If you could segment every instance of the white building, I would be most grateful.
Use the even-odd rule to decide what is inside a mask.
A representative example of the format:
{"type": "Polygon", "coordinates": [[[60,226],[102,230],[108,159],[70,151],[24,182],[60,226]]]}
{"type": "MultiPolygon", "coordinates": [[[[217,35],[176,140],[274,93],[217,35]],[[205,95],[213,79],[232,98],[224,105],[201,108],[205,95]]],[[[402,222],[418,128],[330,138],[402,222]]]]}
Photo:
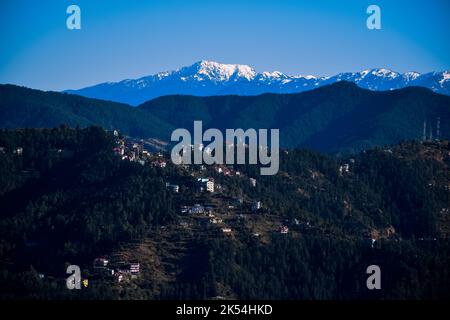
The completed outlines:
{"type": "Polygon", "coordinates": [[[130,269],[130,273],[133,274],[139,274],[140,272],[140,266],[139,262],[132,262],[129,267],[130,269]]]}
{"type": "Polygon", "coordinates": [[[21,155],[23,154],[23,148],[21,147],[19,147],[14,150],[14,154],[21,155]]]}
{"type": "Polygon", "coordinates": [[[349,173],[349,171],[350,167],[348,163],[344,163],[346,164],[341,165],[339,169],[339,172],[341,175],[349,173]]]}
{"type": "Polygon", "coordinates": [[[252,204],[252,211],[257,211],[257,210],[261,209],[261,202],[259,201],[254,201],[252,204]]]}
{"type": "Polygon", "coordinates": [[[214,191],[214,179],[212,178],[199,178],[198,181],[200,188],[201,191],[205,191],[213,193],[214,191]]]}

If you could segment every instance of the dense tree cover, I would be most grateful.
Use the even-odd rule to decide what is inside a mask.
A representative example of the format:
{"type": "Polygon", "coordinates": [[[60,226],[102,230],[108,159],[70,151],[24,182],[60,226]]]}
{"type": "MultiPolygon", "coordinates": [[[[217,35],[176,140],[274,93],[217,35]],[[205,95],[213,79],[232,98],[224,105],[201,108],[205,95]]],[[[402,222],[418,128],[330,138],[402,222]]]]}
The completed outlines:
{"type": "Polygon", "coordinates": [[[358,185],[353,184],[353,193],[361,198],[353,197],[360,203],[365,202],[363,213],[372,217],[379,221],[384,218],[385,223],[392,224],[405,237],[436,237],[439,233],[439,213],[442,208],[447,208],[450,201],[450,195],[447,188],[450,177],[449,169],[450,161],[448,154],[448,148],[443,152],[448,155],[444,159],[444,166],[439,158],[424,158],[418,155],[421,151],[418,143],[406,143],[401,146],[400,155],[395,155],[379,149],[363,153],[356,162],[354,170],[358,177],[358,185]],[[367,206],[369,196],[378,200],[384,206],[379,210],[375,211],[367,206]],[[365,188],[361,186],[370,186],[371,188],[365,188]]]}
{"type": "MultiPolygon", "coordinates": [[[[404,142],[392,150],[388,147],[364,152],[349,158],[335,159],[309,150],[291,150],[281,153],[279,174],[272,176],[260,176],[258,166],[238,166],[246,176],[258,178],[256,188],[251,187],[249,183],[240,178],[230,179],[215,175],[219,183],[228,180],[227,185],[232,194],[246,194],[252,198],[261,200],[270,212],[289,218],[297,218],[301,221],[309,220],[316,224],[328,224],[330,228],[337,227],[337,232],[343,231],[347,234],[367,235],[371,229],[381,229],[393,226],[399,236],[406,238],[433,237],[438,236],[440,219],[439,212],[450,204],[450,195],[446,187],[450,181],[448,144],[443,144],[442,154],[446,155],[442,160],[440,156],[423,158],[420,153],[424,147],[418,142],[404,142]],[[342,164],[349,164],[349,172],[341,174],[339,169],[342,164]]],[[[440,144],[436,143],[432,148],[440,148],[440,144]]]]}
{"type": "Polygon", "coordinates": [[[205,128],[253,128],[280,129],[280,144],[285,147],[305,147],[327,152],[338,152],[349,153],[387,144],[397,143],[402,140],[415,139],[422,137],[423,124],[425,120],[436,135],[436,119],[441,118],[441,136],[445,139],[450,138],[450,97],[434,93],[427,89],[415,87],[383,92],[375,92],[362,89],[351,83],[342,82],[297,94],[265,94],[257,96],[223,96],[205,97],[183,96],[178,95],[161,97],[147,102],[137,107],[112,102],[53,92],[45,92],[9,85],[0,85],[0,127],[7,128],[40,127],[52,127],[64,124],[75,126],[99,125],[107,129],[118,129],[131,136],[142,138],[157,137],[169,142],[171,133],[176,128],[192,129],[194,120],[202,120],[205,128]]]}
{"type": "Polygon", "coordinates": [[[149,229],[172,220],[175,212],[170,194],[166,192],[160,172],[156,169],[120,160],[112,151],[114,143],[112,135],[97,127],[92,127],[82,130],[74,130],[63,127],[56,129],[0,131],[0,145],[4,147],[4,153],[0,153],[0,170],[2,185],[0,200],[1,213],[0,226],[1,242],[0,256],[4,274],[2,280],[8,281],[11,272],[27,271],[32,266],[44,274],[57,274],[63,270],[64,262],[90,263],[95,255],[108,252],[119,243],[143,237],[149,229]],[[11,152],[19,146],[23,148],[23,155],[18,155],[11,152]],[[28,172],[37,173],[30,177],[28,172]]]}
{"type": "MultiPolygon", "coordinates": [[[[275,217],[287,224],[296,235],[281,235],[274,230],[269,241],[260,241],[245,230],[243,225],[232,239],[210,228],[197,228],[193,234],[183,233],[173,234],[170,241],[189,242],[186,255],[173,266],[180,271],[175,281],[157,282],[152,276],[127,285],[118,285],[105,278],[92,276],[88,290],[70,291],[65,288],[65,265],[73,263],[88,267],[96,255],[112,253],[121,245],[148,239],[162,227],[178,224],[180,204],[194,204],[198,196],[191,172],[169,165],[163,169],[121,160],[112,151],[115,141],[111,134],[98,127],[79,129],[61,127],[53,129],[0,130],[0,298],[64,299],[201,299],[219,296],[246,299],[344,299],[365,298],[400,299],[448,298],[450,285],[450,248],[441,210],[450,204],[449,193],[444,187],[449,183],[450,148],[448,143],[409,143],[364,152],[350,159],[325,156],[313,151],[295,150],[281,151],[280,174],[273,176],[260,176],[257,166],[235,166],[243,174],[226,177],[207,167],[202,175],[215,177],[216,184],[223,187],[223,195],[232,198],[242,197],[245,201],[260,200],[263,204],[262,219],[275,217]],[[365,285],[367,265],[378,264],[382,270],[382,291],[368,291],[365,285]],[[165,181],[181,185],[180,195],[173,195],[165,186],[165,181]],[[372,248],[370,240],[373,232],[379,232],[379,239],[372,248]],[[256,188],[249,185],[249,177],[257,178],[256,188]],[[342,164],[349,164],[349,172],[339,172],[342,164]],[[394,234],[383,235],[385,228],[392,228],[394,234]]],[[[201,195],[209,202],[212,195],[201,195]]]]}
{"type": "Polygon", "coordinates": [[[215,96],[211,97],[171,96],[160,97],[149,101],[137,107],[150,112],[159,118],[178,127],[192,129],[194,120],[202,120],[205,128],[218,128],[222,130],[229,128],[275,128],[280,129],[280,144],[285,147],[305,147],[327,152],[354,152],[386,144],[391,144],[408,139],[421,138],[424,119],[435,128],[437,116],[441,118],[442,138],[449,138],[450,128],[450,97],[436,94],[426,89],[416,87],[384,92],[375,92],[362,89],[353,83],[341,82],[297,94],[265,94],[257,96],[215,96]]]}
{"type": "MultiPolygon", "coordinates": [[[[372,248],[367,241],[349,240],[339,240],[329,237],[304,237],[297,239],[275,235],[270,245],[262,245],[250,238],[246,243],[245,248],[235,246],[232,242],[214,241],[211,245],[211,268],[204,278],[210,278],[215,282],[224,283],[231,287],[238,296],[245,299],[371,299],[375,298],[390,299],[431,299],[449,297],[450,272],[448,270],[450,248],[448,241],[428,243],[417,243],[413,241],[392,242],[383,241],[372,248]],[[370,265],[378,265],[382,271],[382,291],[368,290],[366,286],[366,268],[370,265]]],[[[220,294],[216,290],[212,289],[211,295],[220,294]]]]}
{"type": "Polygon", "coordinates": [[[167,134],[173,130],[169,124],[147,112],[142,112],[138,109],[125,104],[107,101],[86,98],[81,96],[55,92],[45,92],[12,85],[0,85],[0,128],[49,128],[58,126],[63,124],[83,127],[97,125],[109,130],[118,129],[127,134],[137,137],[163,137],[167,138],[167,134]]]}

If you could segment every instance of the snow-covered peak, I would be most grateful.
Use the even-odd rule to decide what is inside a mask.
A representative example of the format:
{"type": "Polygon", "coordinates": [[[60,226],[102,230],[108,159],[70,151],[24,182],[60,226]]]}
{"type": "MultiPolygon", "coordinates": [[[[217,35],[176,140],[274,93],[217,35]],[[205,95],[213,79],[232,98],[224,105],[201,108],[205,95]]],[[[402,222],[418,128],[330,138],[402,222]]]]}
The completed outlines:
{"type": "MultiPolygon", "coordinates": [[[[206,80],[223,83],[241,81],[239,80],[266,82],[269,83],[300,81],[308,80],[308,82],[321,81],[325,81],[331,78],[339,80],[355,81],[358,83],[361,81],[370,81],[369,78],[377,77],[381,80],[395,80],[402,76],[405,81],[414,81],[422,75],[416,72],[407,72],[402,75],[389,69],[383,68],[366,69],[360,72],[347,72],[338,74],[332,77],[320,77],[312,75],[288,75],[278,71],[269,72],[269,71],[258,73],[250,66],[241,64],[226,64],[208,60],[201,60],[191,65],[172,71],[167,71],[158,73],[152,76],[145,77],[135,80],[128,80],[124,85],[142,88],[148,86],[147,82],[153,82],[168,79],[177,79],[184,82],[195,81],[202,82],[206,80]]],[[[443,76],[442,81],[449,79],[443,76]]]]}
{"type": "Polygon", "coordinates": [[[442,79],[445,80],[450,80],[450,70],[449,70],[442,72],[442,79]]]}
{"type": "Polygon", "coordinates": [[[294,93],[309,90],[340,81],[347,81],[355,83],[359,86],[366,89],[380,91],[399,89],[409,86],[419,86],[426,87],[438,93],[450,95],[450,70],[442,72],[433,72],[422,74],[415,72],[408,72],[401,74],[385,68],[368,69],[358,72],[345,72],[329,76],[297,75],[285,74],[279,71],[264,72],[258,73],[251,66],[238,64],[227,64],[206,60],[202,60],[191,65],[171,71],[167,71],[136,79],[129,79],[118,82],[105,83],[95,86],[73,91],[72,92],[96,98],[106,99],[133,104],[138,104],[150,99],[164,95],[175,94],[190,94],[199,96],[229,94],[250,95],[264,93],[294,93]],[[120,98],[122,91],[128,93],[120,98]]]}
{"type": "Polygon", "coordinates": [[[442,85],[448,81],[450,81],[450,70],[448,70],[443,72],[442,72],[441,76],[442,76],[441,80],[439,80],[439,83],[442,85]]]}
{"type": "Polygon", "coordinates": [[[319,77],[312,75],[297,75],[295,76],[291,76],[291,78],[296,79],[304,79],[308,80],[319,79],[319,77]]]}
{"type": "Polygon", "coordinates": [[[276,78],[280,77],[281,73],[277,71],[273,72],[270,72],[266,71],[262,73],[262,76],[268,78],[276,78]]]}
{"type": "Polygon", "coordinates": [[[395,72],[388,69],[382,68],[378,68],[370,70],[370,74],[371,74],[378,77],[391,78],[395,78],[399,76],[399,74],[395,72]]]}
{"type": "Polygon", "coordinates": [[[196,63],[189,67],[181,69],[180,71],[195,71],[195,74],[190,74],[200,80],[205,78],[210,80],[221,81],[227,81],[232,78],[244,78],[248,80],[254,79],[257,73],[254,70],[254,69],[247,65],[231,64],[224,64],[212,61],[203,60],[196,63]]]}
{"type": "Polygon", "coordinates": [[[361,78],[363,78],[372,71],[369,69],[365,69],[367,70],[364,70],[361,72],[360,73],[361,78]]]}
{"type": "Polygon", "coordinates": [[[160,80],[169,76],[174,72],[164,71],[166,72],[158,72],[160,73],[156,74],[156,77],[160,80]]]}
{"type": "Polygon", "coordinates": [[[403,74],[404,77],[407,81],[411,81],[416,79],[421,76],[421,74],[417,72],[407,72],[403,74]]]}
{"type": "Polygon", "coordinates": [[[289,77],[281,72],[277,71],[270,72],[266,71],[261,73],[261,78],[263,79],[278,80],[282,80],[288,78],[290,78],[289,77]]]}

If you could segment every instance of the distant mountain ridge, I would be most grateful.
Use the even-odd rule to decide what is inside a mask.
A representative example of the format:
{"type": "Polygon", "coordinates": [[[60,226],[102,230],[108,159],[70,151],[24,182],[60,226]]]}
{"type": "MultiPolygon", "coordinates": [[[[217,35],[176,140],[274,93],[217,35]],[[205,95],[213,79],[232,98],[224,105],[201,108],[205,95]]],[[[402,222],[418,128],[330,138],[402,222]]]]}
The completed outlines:
{"type": "Polygon", "coordinates": [[[396,143],[403,140],[422,139],[424,120],[435,138],[436,137],[437,119],[440,118],[440,139],[450,139],[450,97],[434,93],[428,89],[419,87],[410,87],[397,90],[379,92],[362,89],[352,82],[343,81],[297,94],[266,94],[255,96],[238,96],[234,95],[205,97],[185,96],[164,96],[149,101],[137,107],[178,128],[187,128],[192,131],[193,120],[203,120],[203,128],[216,128],[223,130],[230,128],[280,128],[280,145],[287,148],[294,147],[310,148],[326,152],[341,152],[348,153],[396,143]]]}
{"type": "Polygon", "coordinates": [[[134,137],[160,137],[162,133],[171,131],[173,127],[149,113],[125,104],[88,98],[80,96],[56,92],[48,92],[11,85],[0,85],[0,128],[49,128],[59,126],[63,124],[73,127],[79,126],[84,127],[96,125],[108,130],[119,129],[134,137]]]}
{"type": "Polygon", "coordinates": [[[425,120],[428,130],[436,138],[437,130],[437,120],[440,119],[440,139],[450,139],[450,97],[434,93],[429,89],[418,87],[411,87],[398,90],[380,92],[363,89],[350,82],[342,81],[298,94],[264,94],[256,96],[239,96],[235,95],[202,97],[179,95],[158,97],[137,107],[62,93],[47,92],[9,85],[0,85],[0,128],[53,127],[63,124],[78,126],[99,125],[108,130],[117,129],[130,136],[138,138],[158,138],[165,141],[170,141],[170,135],[175,128],[183,128],[192,129],[193,120],[203,120],[203,128],[217,128],[221,130],[228,128],[276,128],[280,129],[280,145],[285,148],[310,148],[326,152],[351,153],[388,144],[394,144],[404,140],[421,139],[425,120]]]}
{"type": "Polygon", "coordinates": [[[160,96],[181,94],[185,95],[204,96],[227,95],[233,94],[238,95],[256,95],[264,93],[298,93],[341,81],[347,81],[355,83],[362,88],[377,91],[387,91],[412,86],[424,87],[441,94],[450,95],[450,70],[441,72],[433,72],[422,74],[415,72],[398,73],[387,69],[370,69],[359,72],[350,72],[342,73],[329,77],[319,77],[311,75],[288,75],[278,71],[257,73],[252,67],[247,65],[231,64],[224,64],[212,61],[203,60],[186,67],[171,71],[163,72],[137,79],[129,79],[118,82],[108,82],[76,90],[67,90],[66,92],[84,96],[136,105],[160,96]]]}

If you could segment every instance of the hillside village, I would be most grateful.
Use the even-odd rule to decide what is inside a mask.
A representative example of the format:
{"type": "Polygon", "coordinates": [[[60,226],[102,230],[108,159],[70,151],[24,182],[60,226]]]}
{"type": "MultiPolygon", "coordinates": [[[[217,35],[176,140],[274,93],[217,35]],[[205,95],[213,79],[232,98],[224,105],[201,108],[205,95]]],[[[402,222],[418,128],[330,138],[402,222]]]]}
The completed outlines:
{"type": "MultiPolygon", "coordinates": [[[[202,165],[189,165],[185,164],[177,166],[181,176],[191,176],[189,183],[185,184],[175,181],[176,178],[165,182],[166,188],[172,192],[179,200],[180,226],[185,227],[189,226],[192,221],[200,225],[214,225],[225,234],[233,235],[232,225],[242,225],[242,221],[258,215],[270,215],[270,207],[265,206],[260,199],[253,199],[246,197],[233,195],[225,187],[216,181],[213,177],[220,177],[221,179],[236,178],[241,182],[248,184],[251,188],[255,188],[257,184],[257,178],[248,176],[230,166],[219,164],[210,166],[202,165]],[[186,201],[183,194],[188,192],[195,196],[186,201]]],[[[119,131],[114,131],[117,145],[113,150],[122,160],[126,160],[163,169],[172,164],[168,154],[160,151],[156,152],[151,152],[144,147],[144,142],[128,138],[119,138],[119,131]]],[[[289,231],[289,225],[300,226],[300,221],[296,220],[290,221],[281,221],[271,230],[286,235],[289,231]]],[[[349,164],[345,163],[338,169],[341,174],[349,174],[349,164]]],[[[311,228],[310,221],[305,221],[304,226],[311,228]]],[[[254,232],[252,236],[259,237],[260,233],[254,232]]]]}
{"type": "MultiPolygon", "coordinates": [[[[187,253],[190,239],[197,237],[201,234],[210,237],[215,237],[221,234],[232,241],[242,237],[251,237],[263,243],[269,243],[274,235],[296,238],[306,235],[329,235],[334,233],[333,228],[322,223],[317,225],[310,219],[283,218],[264,202],[264,198],[252,198],[244,194],[237,195],[227,188],[227,180],[245,184],[251,189],[257,188],[258,176],[249,176],[231,166],[221,165],[206,166],[202,165],[173,165],[167,153],[162,149],[153,152],[146,148],[143,141],[121,137],[115,130],[116,144],[114,151],[123,161],[135,162],[143,166],[148,165],[163,171],[169,168],[177,170],[177,176],[168,177],[165,183],[166,188],[175,198],[179,214],[175,225],[162,226],[145,240],[131,242],[114,254],[114,258],[97,257],[94,261],[94,269],[99,270],[98,262],[103,261],[100,265],[100,270],[118,283],[131,281],[148,277],[153,278],[157,273],[160,280],[175,281],[177,273],[168,271],[176,268],[174,264],[178,263],[187,253]],[[119,260],[125,254],[132,262],[119,260]],[[162,268],[155,270],[156,259],[162,268]],[[173,261],[165,261],[167,256],[172,257],[173,261]],[[160,243],[160,248],[155,248],[155,243],[160,243]],[[142,251],[147,253],[142,255],[142,251]]],[[[372,249],[378,240],[385,239],[402,240],[397,236],[394,227],[390,226],[384,229],[373,229],[361,236],[372,249]]],[[[448,164],[450,160],[450,152],[448,143],[442,145],[441,152],[437,153],[435,147],[440,145],[432,141],[424,141],[422,155],[448,164]]],[[[342,177],[351,176],[356,162],[355,158],[342,159],[335,172],[342,177]]],[[[323,189],[323,175],[319,172],[309,171],[313,189],[323,189]]],[[[450,221],[449,207],[442,209],[440,213],[447,220],[442,224],[446,229],[450,221]]],[[[410,152],[402,153],[399,147],[395,151],[399,158],[411,156],[410,152]]],[[[450,180],[439,182],[445,190],[450,191],[450,180]]],[[[393,154],[393,148],[387,147],[381,150],[387,154],[393,154]]],[[[436,238],[419,237],[419,241],[436,241],[436,238]]],[[[344,199],[344,209],[351,210],[351,204],[344,199]]],[[[310,197],[304,189],[297,190],[305,197],[310,197]]],[[[281,172],[285,180],[293,179],[285,172],[281,172]]],[[[450,229],[443,233],[450,235],[450,229]]],[[[429,185],[434,188],[436,182],[429,185]]],[[[340,237],[349,237],[341,233],[340,237]]]]}
{"type": "MultiPolygon", "coordinates": [[[[168,179],[165,183],[166,188],[175,196],[179,213],[177,225],[161,226],[156,234],[163,238],[182,233],[188,234],[203,233],[212,236],[222,234],[232,240],[238,235],[250,236],[264,243],[270,241],[270,237],[275,234],[282,236],[289,234],[294,237],[298,237],[300,233],[322,232],[308,220],[302,221],[298,219],[282,219],[259,199],[233,195],[226,187],[217,182],[233,178],[247,184],[251,188],[257,188],[257,178],[247,176],[231,166],[221,165],[214,165],[210,167],[203,165],[177,165],[178,174],[190,178],[187,183],[179,182],[176,178],[168,179]]],[[[162,170],[174,166],[166,153],[148,146],[141,140],[121,136],[118,131],[114,131],[116,145],[112,151],[122,160],[138,163],[143,166],[151,166],[162,170]]],[[[112,257],[100,256],[94,259],[91,271],[94,277],[105,277],[120,283],[136,280],[141,275],[140,262],[142,257],[132,255],[134,260],[124,261],[121,253],[115,253],[112,257]]],[[[127,251],[134,252],[133,246],[126,245],[127,251]]],[[[152,269],[144,261],[144,269],[152,269]]],[[[134,246],[138,247],[143,245],[139,240],[134,246]]],[[[344,173],[349,173],[348,166],[344,173]]]]}
{"type": "MultiPolygon", "coordinates": [[[[255,296],[252,282],[246,282],[249,272],[256,274],[260,264],[269,264],[274,272],[295,272],[289,266],[296,267],[308,258],[307,268],[314,270],[319,262],[312,261],[311,253],[292,251],[296,246],[304,246],[302,250],[332,250],[342,264],[349,260],[343,256],[355,252],[376,252],[392,246],[437,247],[446,244],[450,234],[450,145],[448,141],[407,142],[366,151],[347,157],[332,157],[305,150],[285,150],[281,151],[280,172],[275,176],[260,176],[257,167],[239,165],[173,165],[163,143],[126,137],[117,131],[108,132],[98,128],[79,129],[59,128],[34,131],[1,132],[0,137],[0,156],[9,170],[0,170],[2,178],[0,204],[4,209],[2,231],[14,246],[4,247],[4,261],[15,261],[10,257],[25,255],[31,261],[15,262],[5,270],[13,270],[14,265],[32,264],[39,285],[47,285],[64,278],[52,266],[78,263],[83,271],[83,285],[92,295],[105,286],[114,291],[110,294],[123,298],[162,297],[198,297],[224,299],[255,296]],[[66,203],[77,203],[76,210],[64,211],[66,203]],[[24,232],[9,228],[11,224],[24,226],[24,232]],[[286,257],[295,254],[293,263],[286,263],[286,257]],[[242,278],[233,283],[235,274],[242,278]]],[[[285,278],[280,275],[270,280],[276,285],[285,278]]]]}

